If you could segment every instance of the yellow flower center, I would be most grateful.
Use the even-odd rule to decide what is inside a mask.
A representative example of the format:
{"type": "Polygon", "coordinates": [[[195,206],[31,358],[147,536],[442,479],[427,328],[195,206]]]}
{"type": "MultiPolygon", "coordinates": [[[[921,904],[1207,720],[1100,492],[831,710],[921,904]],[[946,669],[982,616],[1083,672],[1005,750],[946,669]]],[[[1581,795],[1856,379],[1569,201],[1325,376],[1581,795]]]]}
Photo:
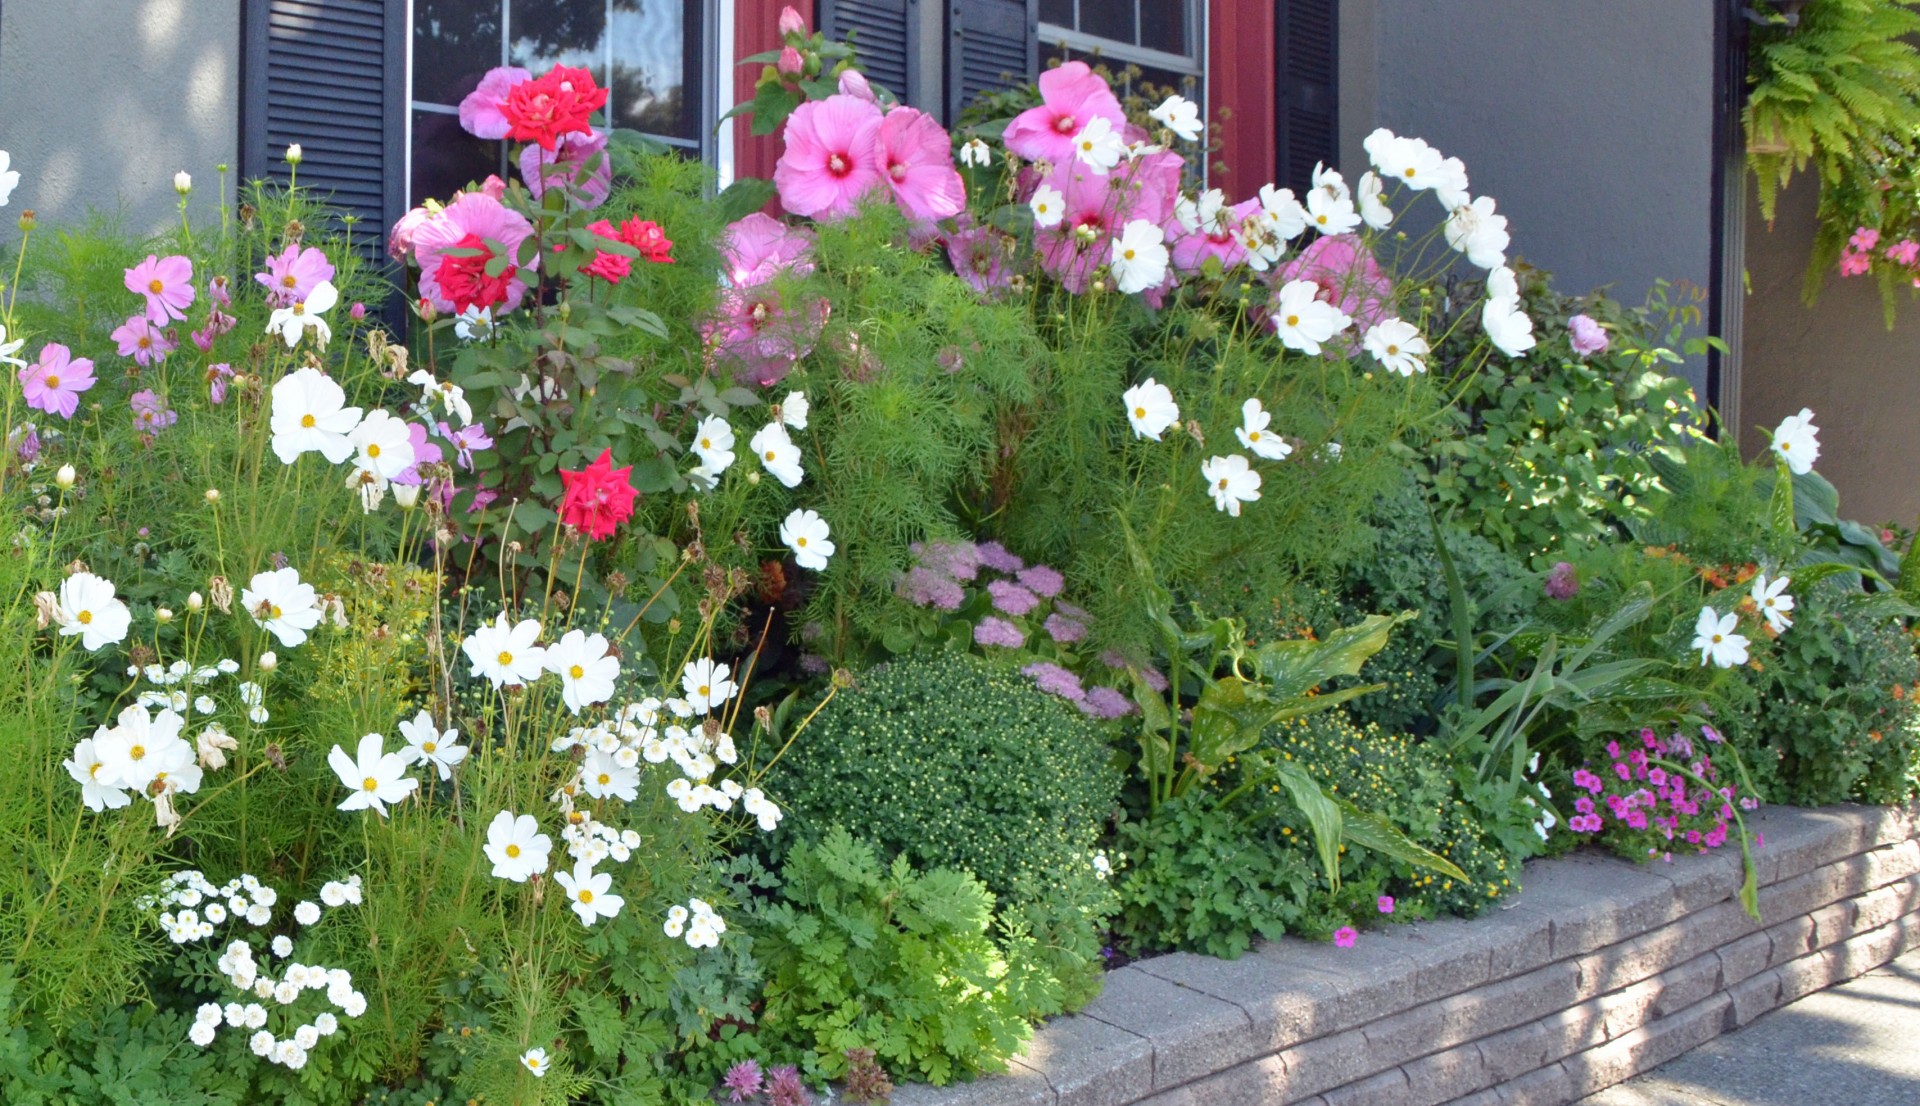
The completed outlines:
{"type": "Polygon", "coordinates": [[[584,674],[584,668],[580,665],[571,665],[568,671],[571,678],[577,680],[583,678],[584,674]]]}
{"type": "Polygon", "coordinates": [[[422,750],[426,753],[431,754],[437,751],[437,743],[433,741],[427,741],[422,744],[422,750]]]}
{"type": "Polygon", "coordinates": [[[1299,317],[1296,315],[1290,315],[1286,317],[1286,324],[1290,327],[1294,327],[1299,325],[1299,317]]]}
{"type": "Polygon", "coordinates": [[[590,904],[594,898],[594,893],[590,890],[583,888],[577,892],[577,897],[578,901],[584,904],[590,904]]]}
{"type": "Polygon", "coordinates": [[[77,621],[84,625],[89,625],[93,620],[93,615],[91,611],[83,610],[77,613],[77,621]]]}
{"type": "Polygon", "coordinates": [[[764,455],[767,462],[773,462],[777,456],[777,451],[773,450],[767,450],[764,455]]]}
{"type": "Polygon", "coordinates": [[[710,685],[700,685],[698,688],[698,694],[702,697],[708,697],[711,693],[710,685]]]}
{"type": "Polygon", "coordinates": [[[1387,348],[1387,352],[1389,356],[1397,355],[1399,352],[1399,347],[1391,343],[1387,348]]]}
{"type": "Polygon", "coordinates": [[[1721,643],[1723,639],[1722,635],[1715,633],[1711,639],[1712,643],[1717,644],[1721,643]]]}
{"type": "Polygon", "coordinates": [[[1256,430],[1248,432],[1248,437],[1250,441],[1260,441],[1263,432],[1256,430]]]}
{"type": "Polygon", "coordinates": [[[808,539],[803,536],[796,537],[796,545],[800,547],[806,547],[808,539]]]}
{"type": "Polygon", "coordinates": [[[510,859],[517,859],[521,854],[522,850],[518,844],[509,843],[504,850],[505,855],[510,859]]]}
{"type": "Polygon", "coordinates": [[[1328,217],[1325,215],[1316,216],[1316,222],[1321,225],[1326,225],[1328,221],[1328,217]]]}
{"type": "Polygon", "coordinates": [[[277,620],[283,617],[283,609],[278,605],[269,603],[270,620],[277,620]]]}
{"type": "Polygon", "coordinates": [[[281,281],[284,287],[290,289],[297,287],[297,278],[290,273],[282,277],[281,281]]]}
{"type": "Polygon", "coordinates": [[[317,423],[315,416],[310,413],[302,416],[300,420],[300,425],[304,428],[310,429],[315,427],[317,423]]]}
{"type": "Polygon", "coordinates": [[[304,302],[293,304],[291,310],[296,317],[304,315],[305,309],[304,302]]]}
{"type": "Polygon", "coordinates": [[[1130,248],[1123,251],[1123,259],[1130,261],[1135,258],[1135,251],[1130,248]]]}
{"type": "Polygon", "coordinates": [[[527,1066],[531,1069],[538,1069],[543,1061],[538,1057],[530,1057],[526,1060],[527,1066]]]}
{"type": "Polygon", "coordinates": [[[89,767],[89,779],[97,779],[98,773],[101,766],[97,761],[89,767]]]}
{"type": "Polygon", "coordinates": [[[505,666],[510,665],[513,660],[513,655],[508,651],[502,650],[497,657],[498,664],[505,666]]]}
{"type": "Polygon", "coordinates": [[[1146,409],[1142,406],[1136,406],[1133,411],[1135,419],[1144,419],[1147,415],[1146,409]]]}
{"type": "Polygon", "coordinates": [[[1228,479],[1223,477],[1219,479],[1217,487],[1223,491],[1227,489],[1228,485],[1228,479]]]}
{"type": "Polygon", "coordinates": [[[57,375],[49,374],[44,379],[44,386],[48,389],[57,389],[60,385],[60,379],[57,375]]]}
{"type": "Polygon", "coordinates": [[[611,780],[610,774],[606,773],[600,773],[597,778],[598,785],[605,787],[610,784],[611,780]]]}
{"type": "Polygon", "coordinates": [[[710,438],[701,438],[700,448],[704,449],[712,449],[712,442],[710,438]]]}
{"type": "Polygon", "coordinates": [[[162,280],[156,278],[150,281],[148,286],[151,293],[158,294],[163,292],[165,286],[162,280]]]}
{"type": "Polygon", "coordinates": [[[376,443],[369,443],[367,447],[367,453],[370,459],[377,459],[381,454],[380,446],[376,443]]]}
{"type": "Polygon", "coordinates": [[[373,792],[377,790],[378,786],[378,782],[376,778],[372,777],[367,777],[363,779],[362,787],[364,791],[373,792]]]}
{"type": "Polygon", "coordinates": [[[1416,174],[1416,168],[1410,166],[1403,171],[1403,175],[1408,179],[1414,178],[1416,174]]]}

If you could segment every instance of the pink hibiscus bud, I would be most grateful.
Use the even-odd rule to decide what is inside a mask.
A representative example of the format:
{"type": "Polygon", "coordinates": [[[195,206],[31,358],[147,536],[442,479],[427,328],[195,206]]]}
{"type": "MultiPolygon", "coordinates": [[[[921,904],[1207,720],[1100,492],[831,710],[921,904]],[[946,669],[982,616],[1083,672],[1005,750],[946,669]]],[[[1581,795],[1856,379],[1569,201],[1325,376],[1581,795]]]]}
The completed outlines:
{"type": "Polygon", "coordinates": [[[366,315],[366,307],[364,303],[356,302],[350,307],[349,314],[352,319],[356,321],[363,320],[366,315]]]}
{"type": "Polygon", "coordinates": [[[805,67],[805,63],[800,51],[793,46],[789,45],[782,48],[776,66],[777,71],[784,77],[796,77],[802,74],[805,67]]]}
{"type": "Polygon", "coordinates": [[[481,192],[496,200],[503,199],[506,189],[506,183],[497,175],[490,174],[483,183],[481,187],[481,192]]]}
{"type": "Polygon", "coordinates": [[[809,33],[806,21],[793,6],[784,6],[778,18],[778,30],[782,38],[791,42],[794,38],[804,39],[809,33]]]}
{"type": "Polygon", "coordinates": [[[864,75],[852,69],[841,72],[838,83],[839,94],[850,96],[869,103],[877,103],[877,97],[864,75]]]}

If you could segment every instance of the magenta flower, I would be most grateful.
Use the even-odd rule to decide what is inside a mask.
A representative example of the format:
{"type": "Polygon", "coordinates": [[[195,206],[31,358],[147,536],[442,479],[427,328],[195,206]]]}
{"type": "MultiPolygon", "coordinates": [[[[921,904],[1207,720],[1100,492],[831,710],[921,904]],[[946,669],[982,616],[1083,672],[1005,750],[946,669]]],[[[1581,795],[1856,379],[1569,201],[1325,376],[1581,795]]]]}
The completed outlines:
{"type": "Polygon", "coordinates": [[[788,120],[785,132],[786,146],[775,168],[774,179],[782,205],[794,214],[829,219],[850,214],[859,199],[883,180],[877,140],[883,118],[877,105],[837,93],[824,99],[801,104],[788,120]]]}
{"type": "Polygon", "coordinates": [[[1380,913],[1389,915],[1394,913],[1396,905],[1395,900],[1392,896],[1382,895],[1377,898],[1377,907],[1380,913]]]}
{"type": "Polygon", "coordinates": [[[202,329],[194,331],[190,336],[196,347],[203,352],[209,352],[214,341],[232,330],[237,323],[236,317],[226,314],[216,306],[210,312],[206,326],[202,329]]]}
{"type": "Polygon", "coordinates": [[[145,316],[136,315],[129,318],[126,323],[112,332],[111,336],[118,345],[118,353],[122,356],[131,356],[141,367],[149,367],[164,361],[166,357],[176,346],[164,331],[152,325],[145,316]]]}
{"type": "Polygon", "coordinates": [[[1353,948],[1357,942],[1357,932],[1352,926],[1344,926],[1334,930],[1333,941],[1337,948],[1353,948]]]}
{"type": "Polygon", "coordinates": [[[1548,598],[1565,601],[1574,597],[1579,593],[1579,583],[1577,571],[1571,563],[1563,561],[1555,564],[1549,572],[1544,587],[1544,592],[1548,598]]]}
{"type": "Polygon", "coordinates": [[[594,209],[603,205],[610,193],[612,176],[611,157],[606,151],[608,136],[597,131],[589,134],[571,133],[559,137],[554,151],[549,152],[536,143],[527,145],[521,154],[518,163],[523,180],[534,199],[541,199],[550,185],[561,187],[581,209],[594,209]]]}
{"type": "Polygon", "coordinates": [[[491,448],[495,442],[486,434],[484,427],[478,422],[454,431],[447,422],[438,422],[437,428],[440,435],[454,448],[457,463],[470,473],[473,469],[473,452],[491,448]]]}
{"type": "Polygon", "coordinates": [[[1857,251],[1868,252],[1874,249],[1879,242],[1880,232],[1876,229],[1862,226],[1857,228],[1848,241],[1848,245],[1857,251]]]}
{"type": "Polygon", "coordinates": [[[1126,120],[1120,104],[1105,80],[1093,73],[1084,61],[1070,61],[1041,74],[1037,82],[1043,103],[1020,114],[1008,125],[1003,137],[1008,150],[1028,160],[1049,162],[1058,167],[1073,163],[1075,155],[1073,140],[1094,118],[1105,118],[1117,130],[1124,127],[1126,120]]]}
{"type": "Polygon", "coordinates": [[[13,449],[24,463],[33,463],[40,454],[42,444],[35,425],[29,422],[10,431],[7,437],[7,445],[13,449]]]}
{"type": "Polygon", "coordinates": [[[795,1066],[787,1065],[772,1069],[766,1090],[768,1106],[811,1106],[811,1096],[805,1087],[795,1066]]]}
{"type": "Polygon", "coordinates": [[[728,1070],[722,1084],[729,1092],[729,1103],[741,1103],[758,1094],[763,1088],[763,1077],[758,1061],[748,1059],[735,1064],[728,1070]]]}
{"type": "Polygon", "coordinates": [[[1605,352],[1609,346],[1609,335],[1595,320],[1584,314],[1576,314],[1569,319],[1569,326],[1571,347],[1576,354],[1583,357],[1605,352]]]}
{"type": "Polygon", "coordinates": [[[965,209],[965,187],[952,161],[952,141],[946,130],[931,116],[915,109],[900,107],[885,115],[878,132],[878,145],[883,175],[901,209],[916,219],[938,220],[952,217],[965,209]]]}
{"type": "Polygon", "coordinates": [[[319,248],[288,245],[279,255],[266,257],[265,272],[255,274],[255,280],[265,288],[267,302],[270,307],[281,307],[304,302],[317,285],[334,279],[336,270],[319,248]]]}
{"type": "Polygon", "coordinates": [[[1025,587],[1011,581],[996,580],[988,584],[987,589],[995,609],[1012,616],[1022,616],[1032,611],[1039,603],[1039,597],[1025,587]]]}
{"type": "Polygon", "coordinates": [[[509,94],[515,86],[532,79],[531,72],[513,65],[493,68],[481,80],[477,88],[461,101],[458,110],[462,127],[479,138],[492,140],[505,139],[511,127],[503,110],[509,94]]]}
{"type": "Polygon", "coordinates": [[[1393,315],[1392,284],[1362,240],[1353,234],[1317,237],[1300,255],[1279,269],[1273,282],[1276,290],[1294,280],[1310,280],[1320,287],[1315,299],[1331,304],[1354,319],[1352,326],[1324,344],[1324,355],[1331,359],[1351,357],[1358,348],[1358,336],[1393,315]]]}
{"type": "Polygon", "coordinates": [[[1048,662],[1038,662],[1022,667],[1021,672],[1031,677],[1041,691],[1077,702],[1085,697],[1086,692],[1077,676],[1061,666],[1048,662]]]}
{"type": "Polygon", "coordinates": [[[999,617],[989,616],[982,619],[974,628],[973,639],[978,644],[1014,648],[1021,647],[1025,642],[1024,635],[1015,625],[999,617]]]}
{"type": "MultiPolygon", "coordinates": [[[[491,308],[495,319],[520,306],[528,285],[517,275],[521,244],[534,233],[532,226],[523,216],[482,193],[461,193],[443,210],[426,218],[413,231],[410,239],[419,273],[420,296],[442,312],[461,313],[472,307],[491,308]],[[491,272],[494,248],[489,241],[504,249],[505,267],[491,272]],[[478,250],[472,256],[446,256],[446,251],[458,249],[461,254],[478,250]]],[[[538,264],[537,256],[526,261],[529,268],[538,264]]]]}
{"type": "Polygon", "coordinates": [[[1903,266],[1912,267],[1920,260],[1920,243],[1909,238],[1887,247],[1884,253],[1887,258],[1903,266]]]}
{"type": "Polygon", "coordinates": [[[163,259],[151,254],[144,261],[125,271],[125,287],[146,299],[146,318],[158,327],[174,320],[184,320],[186,308],[195,300],[191,260],[176,254],[163,259]]]}
{"type": "Polygon", "coordinates": [[[1076,704],[1082,712],[1100,720],[1113,720],[1130,714],[1137,708],[1124,694],[1113,688],[1102,686],[1097,686],[1087,690],[1085,698],[1076,704]]]}
{"type": "Polygon", "coordinates": [[[1064,215],[1058,223],[1034,232],[1042,268],[1073,292],[1083,292],[1095,271],[1110,261],[1113,243],[1126,224],[1137,219],[1163,225],[1171,218],[1184,162],[1178,155],[1159,152],[1124,164],[1107,175],[1095,174],[1074,162],[1054,171],[1042,183],[1062,193],[1064,215]]]}
{"type": "Polygon", "coordinates": [[[209,387],[209,396],[212,405],[220,405],[224,403],[228,394],[230,382],[235,374],[228,363],[218,363],[210,366],[205,374],[209,387]]]}
{"type": "Polygon", "coordinates": [[[129,399],[136,427],[143,433],[154,435],[177,422],[177,414],[166,406],[165,400],[149,389],[134,393],[129,399]]]}
{"type": "Polygon", "coordinates": [[[18,375],[29,407],[70,419],[76,413],[79,395],[94,386],[93,363],[87,359],[72,359],[68,346],[48,342],[42,349],[36,362],[19,371],[18,375]]]}
{"type": "Polygon", "coordinates": [[[813,240],[811,232],[789,226],[762,213],[755,212],[729,225],[724,233],[723,256],[727,278],[735,288],[745,288],[764,283],[782,274],[804,276],[812,271],[811,251],[813,240]]]}

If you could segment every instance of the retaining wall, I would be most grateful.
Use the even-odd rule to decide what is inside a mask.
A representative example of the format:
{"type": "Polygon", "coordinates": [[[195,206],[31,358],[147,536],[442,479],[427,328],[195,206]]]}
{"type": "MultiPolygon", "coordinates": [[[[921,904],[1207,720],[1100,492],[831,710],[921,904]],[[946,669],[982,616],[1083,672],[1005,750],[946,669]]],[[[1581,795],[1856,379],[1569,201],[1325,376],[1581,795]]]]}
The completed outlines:
{"type": "Polygon", "coordinates": [[[1528,864],[1521,893],[1483,918],[1398,925],[1363,933],[1352,950],[1290,939],[1268,944],[1235,962],[1175,953],[1109,972],[1104,993],[1082,1012],[1045,1024],[1007,1074],[947,1088],[907,1086],[892,1098],[896,1106],[1300,1106],[1563,1106],[1653,1067],[1807,993],[1867,972],[1920,943],[1920,806],[1765,810],[1749,822],[1766,840],[1757,852],[1762,923],[1745,916],[1735,898],[1741,875],[1738,850],[1642,866],[1591,854],[1528,864]]]}

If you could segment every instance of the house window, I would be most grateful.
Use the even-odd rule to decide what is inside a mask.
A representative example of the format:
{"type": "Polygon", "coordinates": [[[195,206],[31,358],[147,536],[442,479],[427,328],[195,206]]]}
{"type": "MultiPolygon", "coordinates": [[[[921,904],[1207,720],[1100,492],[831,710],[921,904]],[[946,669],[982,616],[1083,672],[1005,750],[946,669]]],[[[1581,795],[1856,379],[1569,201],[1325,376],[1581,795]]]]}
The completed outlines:
{"type": "Polygon", "coordinates": [[[494,173],[510,176],[505,142],[479,140],[461,129],[457,107],[491,67],[517,65],[538,75],[556,63],[588,68],[611,95],[595,124],[638,131],[702,157],[711,122],[710,47],[717,37],[709,30],[710,4],[703,0],[414,0],[411,48],[410,153],[409,201],[416,204],[429,197],[446,198],[468,183],[494,173]]]}
{"type": "Polygon", "coordinates": [[[1204,36],[1200,0],[1039,0],[1039,34],[1042,58],[1086,57],[1095,54],[1114,71],[1116,90],[1121,96],[1159,94],[1172,90],[1204,105],[1204,36]],[[1129,78],[1122,70],[1137,66],[1139,75],[1129,78]]]}

